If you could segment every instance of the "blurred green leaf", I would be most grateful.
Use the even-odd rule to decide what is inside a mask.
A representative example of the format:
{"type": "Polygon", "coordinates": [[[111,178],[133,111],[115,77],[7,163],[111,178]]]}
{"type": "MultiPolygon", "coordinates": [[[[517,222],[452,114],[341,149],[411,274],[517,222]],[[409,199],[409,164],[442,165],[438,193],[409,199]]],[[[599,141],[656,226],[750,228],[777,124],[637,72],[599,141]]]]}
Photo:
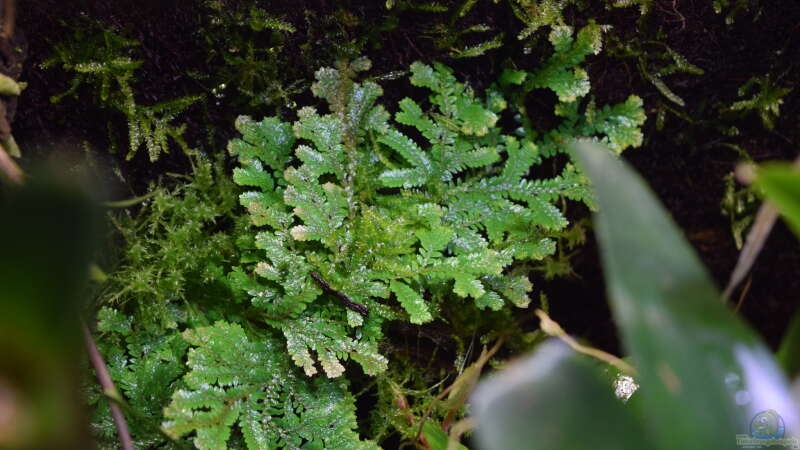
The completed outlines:
{"type": "Polygon", "coordinates": [[[786,378],[758,337],[722,305],[718,291],[690,246],[640,177],[606,149],[587,140],[574,145],[574,155],[594,184],[599,211],[594,220],[612,309],[625,346],[637,368],[641,387],[627,407],[613,401],[610,387],[566,349],[547,343],[533,356],[479,385],[473,398],[473,410],[478,423],[478,439],[485,449],[653,448],[737,448],[737,438],[755,436],[751,427],[756,418],[766,418],[778,430],[796,431],[800,425],[797,406],[792,402],[786,378]],[[776,419],[781,417],[785,428],[780,428],[776,419]]]}
{"type": "Polygon", "coordinates": [[[794,315],[783,338],[776,356],[777,359],[788,375],[792,379],[800,373],[800,311],[794,313],[794,315]]]}
{"type": "Polygon", "coordinates": [[[87,281],[92,238],[97,231],[94,211],[82,192],[74,187],[57,183],[58,175],[54,173],[34,173],[25,187],[0,191],[0,448],[88,448],[83,410],[75,395],[79,386],[80,341],[78,317],[87,281]]]}
{"type": "Polygon", "coordinates": [[[642,407],[650,424],[649,430],[662,449],[734,447],[734,435],[747,433],[751,419],[761,411],[772,409],[778,411],[790,431],[800,425],[796,405],[791,403],[786,380],[767,349],[756,335],[722,305],[719,294],[707,272],[677,227],[639,176],[602,147],[586,142],[575,145],[574,154],[594,184],[599,210],[595,222],[612,309],[626,348],[633,358],[640,374],[642,407]]]}
{"type": "MultiPolygon", "coordinates": [[[[448,445],[449,439],[447,434],[442,430],[440,426],[429,420],[423,426],[422,432],[426,439],[431,450],[448,450],[448,445]]],[[[456,444],[455,448],[458,450],[468,450],[468,448],[460,444],[456,444]]]]}
{"type": "Polygon", "coordinates": [[[788,164],[769,164],[759,168],[756,184],[762,189],[766,198],[773,203],[795,233],[800,237],[800,172],[793,168],[788,164]]]}
{"type": "MultiPolygon", "coordinates": [[[[761,189],[767,199],[777,208],[794,232],[800,237],[800,172],[787,164],[770,164],[759,169],[756,183],[761,189]]],[[[793,377],[800,373],[800,312],[796,312],[784,336],[776,356],[779,362],[789,377],[793,377]]]]}
{"type": "Polygon", "coordinates": [[[596,366],[586,357],[577,354],[560,341],[552,339],[545,343],[531,356],[515,364],[479,385],[473,396],[473,411],[478,423],[478,443],[482,449],[522,450],[543,449],[551,450],[582,449],[650,449],[643,427],[634,416],[634,411],[615,398],[610,384],[605,381],[596,366]]]}

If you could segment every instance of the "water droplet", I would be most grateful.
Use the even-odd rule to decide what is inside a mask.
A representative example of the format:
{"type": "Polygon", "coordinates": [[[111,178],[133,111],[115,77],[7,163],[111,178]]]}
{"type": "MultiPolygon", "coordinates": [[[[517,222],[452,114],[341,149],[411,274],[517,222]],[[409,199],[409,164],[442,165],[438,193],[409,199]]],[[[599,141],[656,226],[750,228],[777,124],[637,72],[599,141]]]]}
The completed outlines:
{"type": "Polygon", "coordinates": [[[735,373],[731,372],[727,374],[726,373],[724,380],[725,383],[728,388],[733,389],[737,388],[740,384],[741,379],[739,375],[735,373]]]}
{"type": "Polygon", "coordinates": [[[737,404],[742,406],[750,403],[752,399],[752,397],[749,391],[745,390],[741,390],[736,392],[735,396],[735,400],[737,404]]]}

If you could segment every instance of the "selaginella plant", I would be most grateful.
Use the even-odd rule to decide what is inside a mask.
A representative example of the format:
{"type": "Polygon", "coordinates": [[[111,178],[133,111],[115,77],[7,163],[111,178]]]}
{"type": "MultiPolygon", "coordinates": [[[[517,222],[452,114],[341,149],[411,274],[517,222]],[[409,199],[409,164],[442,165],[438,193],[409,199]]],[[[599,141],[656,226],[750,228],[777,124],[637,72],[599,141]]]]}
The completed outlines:
{"type": "Polygon", "coordinates": [[[327,102],[330,112],[322,115],[314,106],[301,108],[293,125],[271,117],[258,122],[241,116],[236,124],[243,137],[228,144],[242,165],[233,172],[236,183],[254,188],[240,197],[259,231],[254,241],[262,257],[235,269],[230,278],[260,313],[265,323],[283,333],[290,356],[310,376],[318,373],[318,361],[327,377],[338,377],[345,372],[344,360],[354,359],[368,375],[384,371],[387,359],[378,351],[384,322],[401,319],[418,325],[440,318],[443,302],[460,302],[465,306],[498,310],[507,305],[526,307],[531,284],[525,274],[515,271],[515,263],[542,259],[556,250],[552,235],[568,224],[555,202],[563,198],[590,203],[585,177],[569,163],[555,176],[541,179],[532,175],[545,156],[555,156],[573,136],[596,136],[618,151],[641,143],[639,127],[645,118],[638,97],[632,97],[622,104],[597,108],[592,101],[584,107],[579,100],[589,92],[588,76],[578,65],[588,53],[600,51],[600,26],[590,25],[574,37],[570,27],[556,27],[550,35],[556,54],[536,73],[516,71],[506,74],[507,84],[524,84],[528,92],[540,87],[552,90],[560,97],[555,112],[564,119],[558,129],[537,131],[529,124],[508,135],[499,124],[500,115],[509,107],[498,86],[482,98],[455,78],[451,70],[440,64],[415,63],[411,67],[411,83],[432,92],[424,106],[408,98],[401,100],[393,122],[384,107],[375,103],[383,91],[375,82],[355,82],[356,74],[369,68],[366,58],[317,71],[312,93],[327,102]]]}
{"type": "MultiPolygon", "coordinates": [[[[412,64],[410,82],[430,92],[425,103],[403,98],[393,116],[377,102],[383,90],[375,83],[355,80],[370,64],[365,58],[318,71],[312,92],[328,104],[328,112],[302,107],[294,124],[272,117],[257,121],[241,116],[236,124],[243,137],[230,141],[229,150],[241,162],[232,179],[250,190],[240,196],[256,235],[244,231],[230,215],[230,182],[222,182],[209,163],[199,163],[193,181],[171,195],[156,194],[146,216],[121,227],[130,237],[144,232],[146,246],[133,238],[122,270],[112,275],[118,294],[100,310],[101,345],[128,404],[139,413],[131,420],[135,439],[143,446],[184,444],[187,435],[198,448],[374,448],[376,443],[359,438],[354,397],[344,374],[358,369],[346,361],[353,359],[367,376],[385,371],[389,362],[381,346],[387,321],[423,322],[456,320],[447,313],[455,308],[502,310],[527,306],[532,285],[527,276],[531,263],[551,255],[568,222],[556,204],[563,199],[591,203],[585,177],[568,162],[547,178],[542,162],[559,153],[574,136],[594,136],[619,151],[642,142],[639,127],[644,119],[639,98],[601,108],[582,100],[589,92],[588,76],[578,66],[586,55],[599,49],[600,30],[592,25],[574,36],[570,28],[559,27],[550,35],[556,52],[537,72],[510,71],[481,97],[443,65],[412,64]],[[558,93],[557,113],[562,120],[557,129],[539,129],[524,114],[524,96],[543,88],[558,93]],[[520,122],[506,131],[504,113],[520,122]]],[[[99,433],[113,439],[113,428],[106,409],[100,406],[95,424],[99,433]]]]}
{"type": "Polygon", "coordinates": [[[356,430],[355,401],[344,379],[330,380],[323,378],[308,379],[294,369],[280,342],[262,334],[248,333],[238,324],[231,324],[220,321],[211,326],[184,331],[183,338],[193,347],[189,350],[188,363],[191,370],[184,378],[186,389],[178,390],[173,396],[173,401],[164,411],[167,421],[163,424],[165,431],[175,438],[196,430],[195,445],[203,449],[215,449],[226,448],[231,438],[231,425],[238,423],[245,446],[251,449],[284,448],[311,448],[364,449],[377,448],[374,443],[360,440],[356,430]]]}
{"type": "MultiPolygon", "coordinates": [[[[236,187],[225,173],[222,161],[212,162],[198,155],[192,159],[193,173],[150,185],[148,194],[126,210],[108,214],[123,248],[112,263],[100,263],[108,273],[96,288],[98,345],[106,359],[111,374],[125,400],[128,423],[137,448],[170,448],[168,437],[159,429],[163,408],[167,405],[174,390],[182,384],[181,378],[187,371],[184,361],[189,344],[181,338],[180,328],[205,326],[225,312],[225,304],[218,299],[225,297],[224,269],[238,259],[231,233],[227,233],[220,225],[234,220],[236,187]]],[[[108,405],[94,379],[89,378],[89,403],[94,405],[92,428],[100,448],[112,448],[118,439],[108,405]]]]}
{"type": "MultiPolygon", "coordinates": [[[[309,381],[296,369],[274,333],[256,331],[242,319],[242,311],[235,303],[224,301],[232,296],[223,274],[240,255],[233,240],[240,221],[231,214],[236,201],[234,182],[223,173],[221,161],[214,164],[198,156],[193,159],[194,172],[176,187],[153,186],[145,205],[137,205],[138,214],[117,214],[112,221],[128,245],[96,295],[101,303],[97,316],[98,343],[107,361],[109,370],[120,391],[136,448],[186,448],[187,442],[176,438],[196,428],[195,446],[207,449],[231,448],[297,448],[303,443],[330,448],[373,448],[375,444],[361,441],[355,430],[355,401],[344,379],[309,381]],[[232,433],[230,425],[239,418],[241,433],[232,433]],[[198,413],[192,409],[200,404],[210,410],[198,413]]],[[[102,448],[114,448],[117,436],[106,400],[93,382],[88,390],[90,403],[95,405],[92,424],[95,436],[102,448]]]]}

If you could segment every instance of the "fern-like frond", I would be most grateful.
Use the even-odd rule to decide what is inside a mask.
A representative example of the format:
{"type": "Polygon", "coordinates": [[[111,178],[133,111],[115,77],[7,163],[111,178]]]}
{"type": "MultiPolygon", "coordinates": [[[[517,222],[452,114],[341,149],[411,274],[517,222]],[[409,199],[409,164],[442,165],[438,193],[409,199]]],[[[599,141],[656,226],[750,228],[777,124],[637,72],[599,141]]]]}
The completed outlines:
{"type": "MultiPolygon", "coordinates": [[[[292,153],[273,169],[273,181],[263,174],[263,151],[238,142],[231,148],[241,161],[236,182],[261,189],[242,196],[256,225],[269,225],[273,230],[259,233],[254,244],[262,256],[231,273],[231,283],[247,293],[253,306],[264,314],[264,322],[282,333],[292,360],[310,376],[322,369],[330,378],[345,374],[348,359],[356,360],[369,375],[386,370],[386,358],[377,351],[384,321],[402,319],[418,325],[440,317],[442,300],[468,302],[479,308],[501,309],[507,304],[525,308],[532,285],[524,275],[510,274],[515,261],[543,260],[555,252],[556,235],[568,222],[558,205],[565,199],[592,204],[587,181],[570,163],[552,178],[535,178],[533,169],[546,158],[562,151],[572,137],[589,136],[605,139],[618,150],[640,143],[641,102],[633,96],[628,102],[598,109],[591,103],[583,114],[578,100],[588,92],[588,77],[579,66],[585,56],[600,50],[600,27],[592,23],[574,35],[568,27],[555,26],[550,37],[556,52],[543,69],[536,72],[508,71],[484,98],[456,79],[452,70],[438,63],[431,65],[412,63],[410,84],[429,90],[426,103],[404,98],[393,119],[376,103],[381,91],[377,84],[356,82],[357,73],[370,68],[363,59],[318,71],[312,93],[328,102],[331,113],[321,114],[312,107],[301,108],[292,127],[296,140],[292,153]],[[524,95],[539,86],[563,94],[556,111],[563,124],[536,137],[530,125],[507,135],[499,125],[500,115],[508,109],[521,110],[524,95]],[[502,91],[515,89],[522,92],[509,103],[502,91]],[[574,90],[566,85],[587,82],[574,90]],[[422,135],[417,139],[402,126],[422,135]]],[[[272,130],[279,134],[289,126],[268,118],[254,135],[272,130]]],[[[262,147],[277,146],[267,140],[262,147]]],[[[283,156],[288,146],[280,145],[283,156]]]]}
{"type": "Polygon", "coordinates": [[[166,420],[163,425],[164,431],[176,438],[195,431],[194,444],[201,449],[225,449],[230,438],[233,425],[238,426],[249,449],[312,447],[354,449],[378,448],[372,443],[361,441],[356,430],[354,398],[348,393],[345,382],[322,379],[308,380],[297,377],[286,360],[283,350],[268,337],[248,335],[240,325],[218,322],[211,326],[184,331],[183,337],[193,347],[189,350],[188,363],[190,370],[183,379],[187,387],[174,392],[171,404],[164,410],[166,420]]]}

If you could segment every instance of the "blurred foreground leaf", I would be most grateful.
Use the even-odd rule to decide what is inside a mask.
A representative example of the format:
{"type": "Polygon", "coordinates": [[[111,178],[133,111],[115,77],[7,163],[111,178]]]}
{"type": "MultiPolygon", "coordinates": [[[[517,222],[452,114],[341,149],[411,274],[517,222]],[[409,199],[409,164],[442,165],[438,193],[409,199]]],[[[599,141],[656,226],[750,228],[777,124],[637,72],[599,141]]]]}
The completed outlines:
{"type": "Polygon", "coordinates": [[[94,216],[90,204],[77,190],[54,184],[32,181],[27,187],[0,192],[0,413],[0,448],[86,448],[88,432],[83,422],[83,400],[78,390],[80,371],[80,343],[78,320],[79,301],[87,280],[94,216]]]}
{"type": "Polygon", "coordinates": [[[578,354],[557,339],[550,339],[539,348],[534,355],[509,367],[480,385],[474,396],[474,414],[478,420],[478,444],[484,449],[520,450],[537,449],[559,450],[576,449],[643,449],[648,447],[641,425],[623,403],[614,398],[612,390],[587,357],[578,354]]]}
{"type": "MultiPolygon", "coordinates": [[[[800,173],[797,169],[786,163],[764,165],[757,172],[756,184],[760,187],[766,199],[774,205],[798,237],[800,237],[800,173]]],[[[800,310],[794,316],[785,334],[780,347],[776,356],[789,376],[796,376],[800,371],[800,310]]]]}
{"type": "Polygon", "coordinates": [[[760,168],[759,167],[756,184],[762,189],[767,200],[773,203],[794,232],[800,237],[800,172],[795,168],[788,164],[770,164],[760,168]]]}
{"type": "Polygon", "coordinates": [[[796,404],[792,403],[785,378],[771,354],[754,333],[725,308],[712,281],[686,240],[639,176],[602,147],[584,141],[576,145],[574,154],[593,183],[600,212],[594,218],[612,310],[626,348],[639,372],[640,389],[626,408],[602,401],[602,385],[592,379],[591,370],[578,368],[569,355],[558,355],[548,344],[527,360],[480,385],[473,398],[479,436],[485,448],[499,449],[636,448],[737,448],[737,434],[746,437],[797,433],[800,427],[796,404]],[[619,433],[604,432],[622,423],[627,431],[619,433]],[[634,411],[637,425],[630,425],[634,411]]]}

